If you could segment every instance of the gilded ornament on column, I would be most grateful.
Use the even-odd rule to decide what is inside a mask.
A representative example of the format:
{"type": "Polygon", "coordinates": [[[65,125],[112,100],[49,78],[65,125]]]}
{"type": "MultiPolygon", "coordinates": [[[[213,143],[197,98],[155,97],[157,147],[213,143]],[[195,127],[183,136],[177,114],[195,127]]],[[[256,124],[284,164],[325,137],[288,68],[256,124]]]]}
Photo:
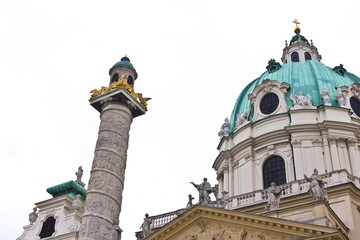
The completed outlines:
{"type": "Polygon", "coordinates": [[[118,89],[120,88],[124,88],[126,90],[137,100],[145,107],[147,106],[147,102],[152,99],[148,97],[143,97],[142,93],[136,93],[133,86],[127,83],[127,75],[124,74],[119,81],[115,81],[113,82],[107,87],[102,86],[98,91],[98,89],[94,89],[90,91],[91,95],[90,99],[92,99],[118,89]]]}

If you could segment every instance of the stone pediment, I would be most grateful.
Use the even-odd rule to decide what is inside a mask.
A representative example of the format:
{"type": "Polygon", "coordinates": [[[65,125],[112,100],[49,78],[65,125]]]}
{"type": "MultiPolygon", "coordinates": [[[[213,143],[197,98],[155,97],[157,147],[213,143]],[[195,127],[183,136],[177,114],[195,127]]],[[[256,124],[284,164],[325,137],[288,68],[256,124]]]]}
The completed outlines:
{"type": "Polygon", "coordinates": [[[275,218],[262,216],[216,208],[211,208],[197,205],[193,207],[163,227],[155,231],[145,239],[148,240],[161,240],[165,239],[178,240],[228,240],[232,239],[247,240],[263,240],[308,239],[333,239],[348,239],[339,229],[315,225],[275,218]]]}

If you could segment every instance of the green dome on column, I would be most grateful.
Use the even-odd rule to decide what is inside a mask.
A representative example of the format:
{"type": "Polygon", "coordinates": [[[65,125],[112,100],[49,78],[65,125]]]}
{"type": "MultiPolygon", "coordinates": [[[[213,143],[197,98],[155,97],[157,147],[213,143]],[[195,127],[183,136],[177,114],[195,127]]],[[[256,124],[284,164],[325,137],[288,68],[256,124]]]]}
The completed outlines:
{"type": "Polygon", "coordinates": [[[120,61],[116,62],[109,71],[109,75],[111,75],[112,71],[116,68],[120,68],[122,67],[127,68],[133,71],[134,71],[135,75],[135,79],[137,79],[137,75],[138,77],[136,70],[133,65],[130,61],[130,60],[127,56],[123,56],[125,57],[122,57],[120,61]]]}

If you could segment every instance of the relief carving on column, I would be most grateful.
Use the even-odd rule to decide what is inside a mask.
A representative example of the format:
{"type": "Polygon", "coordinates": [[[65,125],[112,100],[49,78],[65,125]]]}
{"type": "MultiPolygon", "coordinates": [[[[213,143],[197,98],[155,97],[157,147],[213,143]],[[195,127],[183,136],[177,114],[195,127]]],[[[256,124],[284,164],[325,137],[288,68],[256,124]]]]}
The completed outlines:
{"type": "Polygon", "coordinates": [[[357,142],[357,139],[355,138],[349,138],[345,141],[349,144],[347,145],[350,146],[354,147],[357,142]]]}
{"type": "Polygon", "coordinates": [[[328,139],[329,143],[332,144],[336,144],[336,142],[338,138],[339,137],[333,136],[329,136],[328,139]]]}
{"type": "Polygon", "coordinates": [[[252,152],[251,151],[246,153],[245,153],[244,157],[246,162],[248,161],[252,161],[254,158],[254,156],[252,152]]]}
{"type": "Polygon", "coordinates": [[[232,169],[236,168],[239,164],[239,159],[232,159],[231,162],[232,169]]]}
{"type": "Polygon", "coordinates": [[[295,148],[300,148],[301,146],[301,140],[299,139],[293,139],[291,142],[292,146],[295,148]]]}
{"type": "Polygon", "coordinates": [[[215,222],[201,220],[195,225],[179,236],[174,240],[223,240],[233,239],[246,240],[272,240],[289,239],[285,237],[271,235],[267,233],[249,229],[246,229],[240,226],[233,225],[229,225],[218,223],[213,223],[215,222]]]}
{"type": "Polygon", "coordinates": [[[313,138],[312,140],[312,144],[315,146],[321,146],[322,144],[322,138],[320,137],[316,138],[313,138]]]}

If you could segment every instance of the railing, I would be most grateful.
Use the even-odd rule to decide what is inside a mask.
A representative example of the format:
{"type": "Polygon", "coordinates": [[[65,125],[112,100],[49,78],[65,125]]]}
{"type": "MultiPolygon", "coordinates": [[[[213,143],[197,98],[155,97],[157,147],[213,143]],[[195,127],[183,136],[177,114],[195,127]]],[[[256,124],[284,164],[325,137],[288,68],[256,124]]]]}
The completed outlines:
{"type": "MultiPolygon", "coordinates": [[[[247,206],[259,203],[266,202],[268,198],[267,189],[257,190],[249,193],[233,196],[229,198],[229,203],[228,208],[233,209],[247,206]]],[[[338,185],[344,183],[351,182],[358,188],[360,188],[360,178],[354,176],[349,174],[347,170],[342,170],[336,171],[330,173],[326,173],[321,175],[320,176],[325,183],[325,188],[332,186],[338,185]]],[[[304,179],[295,181],[281,185],[276,186],[281,190],[281,197],[286,197],[303,193],[309,190],[310,183],[304,179]]]]}
{"type": "MultiPolygon", "coordinates": [[[[259,203],[266,202],[268,198],[267,189],[263,189],[244,194],[234,196],[229,198],[229,204],[226,206],[230,209],[233,209],[247,206],[259,203]]],[[[325,183],[325,188],[349,182],[352,182],[356,187],[360,189],[360,178],[351,175],[345,170],[342,170],[320,175],[320,176],[325,183]]],[[[281,185],[276,186],[281,190],[281,198],[295,195],[307,192],[309,189],[310,183],[304,179],[295,181],[281,185]]],[[[151,229],[153,229],[161,227],[168,223],[186,211],[186,209],[180,209],[175,211],[162,214],[154,216],[151,216],[152,220],[151,229]]]]}
{"type": "Polygon", "coordinates": [[[150,216],[152,217],[152,223],[150,227],[152,229],[156,228],[161,227],[174,219],[183,213],[187,209],[180,209],[175,211],[162,214],[154,216],[150,216]]]}

